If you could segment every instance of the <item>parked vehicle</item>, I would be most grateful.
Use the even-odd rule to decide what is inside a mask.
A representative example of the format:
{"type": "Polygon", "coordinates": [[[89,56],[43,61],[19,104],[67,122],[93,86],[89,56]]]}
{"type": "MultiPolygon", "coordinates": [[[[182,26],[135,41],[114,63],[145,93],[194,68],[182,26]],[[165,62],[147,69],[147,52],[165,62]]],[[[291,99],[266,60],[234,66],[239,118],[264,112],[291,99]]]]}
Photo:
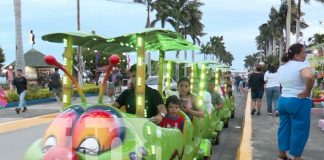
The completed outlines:
{"type": "MultiPolygon", "coordinates": [[[[149,76],[147,80],[146,79],[146,84],[150,87],[154,89],[158,90],[158,76],[149,76]]],[[[170,82],[170,89],[174,91],[178,90],[177,89],[177,84],[171,77],[170,82]]],[[[163,93],[164,93],[166,88],[165,89],[166,80],[167,79],[163,78],[163,83],[164,81],[162,88],[163,93]]]]}

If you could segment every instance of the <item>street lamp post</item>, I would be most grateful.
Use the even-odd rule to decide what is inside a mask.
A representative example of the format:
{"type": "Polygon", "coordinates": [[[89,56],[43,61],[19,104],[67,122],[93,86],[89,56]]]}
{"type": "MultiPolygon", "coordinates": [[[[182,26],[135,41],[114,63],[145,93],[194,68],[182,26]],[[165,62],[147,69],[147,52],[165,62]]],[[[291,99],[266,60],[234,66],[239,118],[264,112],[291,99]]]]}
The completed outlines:
{"type": "MultiPolygon", "coordinates": [[[[83,62],[82,51],[80,46],[79,45],[77,49],[77,53],[78,69],[78,82],[80,86],[82,86],[83,80],[83,62]]],[[[80,0],[77,0],[77,30],[80,31],[80,0]]]]}
{"type": "Polygon", "coordinates": [[[290,44],[290,38],[291,22],[291,16],[292,2],[291,0],[287,0],[287,4],[288,8],[287,12],[286,25],[286,39],[287,37],[286,42],[286,52],[287,54],[290,44]]]}

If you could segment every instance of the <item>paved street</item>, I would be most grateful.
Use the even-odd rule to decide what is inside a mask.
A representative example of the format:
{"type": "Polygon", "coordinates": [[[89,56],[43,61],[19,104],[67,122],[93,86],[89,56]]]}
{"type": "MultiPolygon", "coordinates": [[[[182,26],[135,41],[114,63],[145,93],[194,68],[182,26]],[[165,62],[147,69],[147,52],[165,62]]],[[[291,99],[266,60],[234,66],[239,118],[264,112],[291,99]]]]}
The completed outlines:
{"type": "Polygon", "coordinates": [[[235,160],[236,153],[241,141],[242,131],[242,125],[243,121],[244,111],[246,100],[246,95],[248,94],[242,94],[244,95],[240,97],[235,93],[234,92],[236,103],[236,105],[235,118],[230,120],[228,128],[224,128],[222,132],[221,133],[220,142],[218,145],[214,145],[213,148],[213,153],[212,160],[235,160]]]}
{"type": "MultiPolygon", "coordinates": [[[[0,134],[0,140],[1,144],[7,144],[5,145],[0,145],[0,153],[3,157],[0,159],[22,160],[24,154],[27,149],[34,141],[42,136],[48,124],[45,124],[37,126],[18,130],[11,132],[0,134]],[[15,148],[14,150],[11,148],[15,148]]],[[[213,155],[212,159],[227,160],[231,160],[235,159],[236,151],[239,145],[241,136],[242,128],[243,111],[246,97],[237,97],[235,119],[230,119],[229,127],[223,130],[221,137],[220,144],[213,146],[213,155]]],[[[61,104],[60,102],[53,102],[44,104],[29,106],[28,112],[17,115],[12,108],[0,111],[0,117],[1,115],[0,123],[8,121],[11,121],[25,118],[29,118],[46,114],[59,112],[61,104]]],[[[88,103],[95,104],[97,101],[97,97],[87,97],[88,103]]],[[[78,103],[80,99],[76,99],[73,103],[78,103]]]]}
{"type": "Polygon", "coordinates": [[[23,160],[24,155],[27,150],[27,149],[33,142],[42,137],[43,133],[44,134],[48,124],[44,124],[42,125],[41,125],[25,129],[17,130],[17,131],[0,134],[0,150],[1,160],[23,160]]]}
{"type": "MultiPolygon", "coordinates": [[[[0,110],[0,123],[4,122],[9,121],[17,120],[25,118],[30,118],[47,114],[59,112],[62,106],[62,103],[60,102],[49,102],[51,103],[46,103],[34,105],[26,106],[28,107],[28,111],[24,113],[20,112],[21,113],[17,115],[14,109],[15,108],[11,108],[0,110]]],[[[98,98],[97,96],[93,96],[91,97],[86,97],[88,104],[96,104],[98,100],[98,98]]],[[[73,101],[71,102],[74,104],[79,104],[80,102],[80,98],[77,98],[73,101]]]]}
{"type": "MultiPolygon", "coordinates": [[[[265,98],[263,102],[262,115],[260,116],[252,115],[252,136],[253,160],[272,160],[277,158],[277,132],[278,118],[273,116],[266,115],[265,98]]],[[[236,94],[236,107],[235,118],[230,120],[229,127],[224,129],[221,133],[220,143],[213,146],[213,153],[212,160],[235,160],[236,153],[241,141],[242,127],[242,123],[246,102],[247,94],[245,94],[239,98],[236,94]]],[[[49,124],[43,124],[38,126],[33,127],[0,134],[0,155],[2,155],[1,159],[19,160],[23,159],[23,155],[28,147],[37,139],[41,137],[49,124]]],[[[311,131],[309,140],[305,149],[303,158],[306,160],[321,160],[324,155],[324,133],[317,127],[319,118],[324,118],[320,115],[312,115],[311,131]]],[[[20,119],[33,117],[51,113],[59,112],[61,106],[60,102],[53,102],[51,103],[30,106],[28,112],[17,115],[13,109],[0,110],[0,114],[1,118],[0,123],[20,119]]],[[[97,97],[88,97],[87,99],[89,103],[94,104],[97,102],[97,97]]],[[[78,99],[73,102],[78,104],[79,100],[78,99]]]]}

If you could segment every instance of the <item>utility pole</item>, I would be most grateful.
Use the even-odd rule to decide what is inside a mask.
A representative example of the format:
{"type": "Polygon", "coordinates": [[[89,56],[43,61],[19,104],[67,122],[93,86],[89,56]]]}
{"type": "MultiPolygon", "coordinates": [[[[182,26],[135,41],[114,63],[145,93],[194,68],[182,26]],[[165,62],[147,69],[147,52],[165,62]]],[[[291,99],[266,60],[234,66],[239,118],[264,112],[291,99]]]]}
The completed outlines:
{"type": "MultiPolygon", "coordinates": [[[[78,46],[77,51],[78,69],[78,82],[81,87],[83,83],[83,62],[82,51],[80,46],[78,46]]],[[[80,0],[77,0],[77,30],[80,31],[80,0]]]]}
{"type": "MultiPolygon", "coordinates": [[[[146,62],[147,66],[147,72],[146,70],[147,75],[151,76],[151,69],[152,71],[151,62],[151,53],[147,51],[145,55],[146,62]]],[[[150,5],[151,5],[150,1],[147,1],[147,19],[145,28],[149,28],[151,27],[150,16],[150,5]]]]}
{"type": "Polygon", "coordinates": [[[291,13],[292,5],[291,1],[292,2],[291,0],[287,0],[287,5],[288,9],[287,11],[286,26],[286,53],[287,53],[290,46],[290,39],[291,23],[291,13]]]}

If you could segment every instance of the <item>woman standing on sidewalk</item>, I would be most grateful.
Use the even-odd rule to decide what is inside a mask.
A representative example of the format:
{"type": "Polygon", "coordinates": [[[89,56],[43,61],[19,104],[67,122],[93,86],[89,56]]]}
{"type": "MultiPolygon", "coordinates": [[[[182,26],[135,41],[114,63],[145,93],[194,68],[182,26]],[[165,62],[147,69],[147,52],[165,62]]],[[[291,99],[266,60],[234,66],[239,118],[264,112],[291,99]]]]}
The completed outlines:
{"type": "Polygon", "coordinates": [[[261,111],[262,99],[264,91],[264,83],[265,85],[264,78],[264,73],[260,70],[262,69],[261,65],[257,65],[256,67],[256,71],[250,75],[249,80],[249,88],[251,88],[252,108],[251,113],[253,116],[256,110],[256,105],[257,107],[257,115],[259,115],[261,114],[260,109],[261,111]]]}
{"type": "Polygon", "coordinates": [[[274,103],[275,107],[276,115],[278,115],[277,108],[277,104],[280,94],[280,87],[279,78],[276,65],[270,64],[267,71],[264,76],[264,80],[266,84],[266,89],[267,107],[267,111],[269,115],[272,115],[272,103],[274,103]]]}
{"type": "Polygon", "coordinates": [[[306,57],[306,56],[303,44],[296,43],[289,47],[288,53],[284,54],[281,59],[285,64],[280,67],[278,71],[279,75],[279,81],[282,86],[282,94],[279,100],[279,104],[278,108],[280,119],[279,117],[278,140],[279,154],[279,158],[284,160],[287,159],[286,151],[289,151],[290,155],[294,156],[294,160],[301,160],[301,156],[303,152],[306,143],[309,136],[310,124],[310,114],[312,102],[310,96],[314,81],[314,76],[312,72],[311,68],[308,63],[304,62],[306,57]]]}

